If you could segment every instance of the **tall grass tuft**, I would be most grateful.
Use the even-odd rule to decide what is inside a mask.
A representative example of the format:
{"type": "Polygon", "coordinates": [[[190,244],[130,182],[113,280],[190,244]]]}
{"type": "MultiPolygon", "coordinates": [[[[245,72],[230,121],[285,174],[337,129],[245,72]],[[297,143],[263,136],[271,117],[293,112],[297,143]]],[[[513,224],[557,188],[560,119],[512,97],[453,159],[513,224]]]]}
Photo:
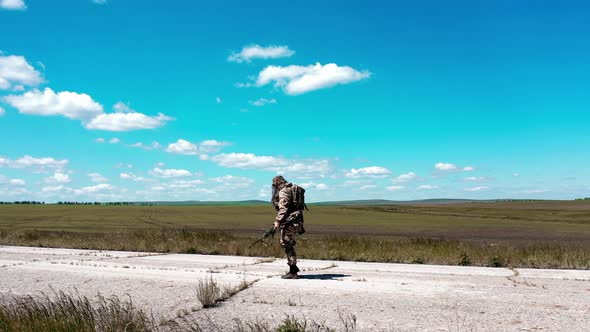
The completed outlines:
{"type": "Polygon", "coordinates": [[[139,332],[158,331],[153,319],[148,317],[144,312],[134,307],[131,301],[121,301],[118,297],[105,298],[99,295],[97,301],[94,305],[87,297],[69,294],[59,291],[52,297],[45,294],[40,297],[26,296],[22,297],[10,296],[3,296],[0,300],[0,331],[10,332],[15,331],[36,331],[43,332],[47,331],[74,332],[116,332],[120,331],[133,332],[139,332]]]}

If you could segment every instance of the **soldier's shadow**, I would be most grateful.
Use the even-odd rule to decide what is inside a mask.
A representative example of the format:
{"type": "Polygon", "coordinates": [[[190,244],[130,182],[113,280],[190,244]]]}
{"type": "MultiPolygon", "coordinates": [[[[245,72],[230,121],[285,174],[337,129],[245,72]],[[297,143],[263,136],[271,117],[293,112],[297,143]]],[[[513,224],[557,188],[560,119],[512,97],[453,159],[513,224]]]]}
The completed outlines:
{"type": "Polygon", "coordinates": [[[341,274],[306,274],[304,275],[300,274],[298,279],[302,279],[323,280],[337,280],[341,278],[348,277],[352,276],[351,275],[341,274]]]}

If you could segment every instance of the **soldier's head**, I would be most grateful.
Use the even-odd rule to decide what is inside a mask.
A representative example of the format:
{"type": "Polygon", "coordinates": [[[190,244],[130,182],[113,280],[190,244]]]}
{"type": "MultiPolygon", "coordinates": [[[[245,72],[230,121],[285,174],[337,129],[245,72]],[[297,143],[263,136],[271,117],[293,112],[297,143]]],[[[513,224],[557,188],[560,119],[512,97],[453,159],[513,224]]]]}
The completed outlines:
{"type": "Polygon", "coordinates": [[[280,190],[287,182],[284,178],[283,176],[279,175],[275,176],[272,180],[272,194],[271,201],[274,206],[278,211],[278,195],[280,190]]]}
{"type": "Polygon", "coordinates": [[[288,183],[287,182],[283,176],[279,175],[277,176],[275,176],[272,180],[272,184],[273,188],[278,188],[282,185],[286,183],[288,183]]]}

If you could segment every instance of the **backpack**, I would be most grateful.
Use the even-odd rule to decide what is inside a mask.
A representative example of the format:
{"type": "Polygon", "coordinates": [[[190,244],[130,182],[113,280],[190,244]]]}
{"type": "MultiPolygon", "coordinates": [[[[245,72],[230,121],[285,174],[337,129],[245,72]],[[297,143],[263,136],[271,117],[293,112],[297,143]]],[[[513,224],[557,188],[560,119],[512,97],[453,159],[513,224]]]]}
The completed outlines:
{"type": "Polygon", "coordinates": [[[305,202],[305,189],[295,184],[292,184],[292,189],[291,187],[292,195],[292,200],[293,206],[296,210],[301,211],[305,210],[309,211],[305,202]]]}

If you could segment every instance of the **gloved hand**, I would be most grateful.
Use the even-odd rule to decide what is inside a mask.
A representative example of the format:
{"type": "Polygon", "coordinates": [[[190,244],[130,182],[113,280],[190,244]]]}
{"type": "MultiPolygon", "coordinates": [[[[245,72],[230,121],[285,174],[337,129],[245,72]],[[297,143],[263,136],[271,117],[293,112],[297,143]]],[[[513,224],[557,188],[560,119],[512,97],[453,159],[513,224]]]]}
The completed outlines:
{"type": "Polygon", "coordinates": [[[280,222],[276,221],[274,223],[274,227],[273,225],[275,232],[279,227],[279,223],[280,222]]]}

